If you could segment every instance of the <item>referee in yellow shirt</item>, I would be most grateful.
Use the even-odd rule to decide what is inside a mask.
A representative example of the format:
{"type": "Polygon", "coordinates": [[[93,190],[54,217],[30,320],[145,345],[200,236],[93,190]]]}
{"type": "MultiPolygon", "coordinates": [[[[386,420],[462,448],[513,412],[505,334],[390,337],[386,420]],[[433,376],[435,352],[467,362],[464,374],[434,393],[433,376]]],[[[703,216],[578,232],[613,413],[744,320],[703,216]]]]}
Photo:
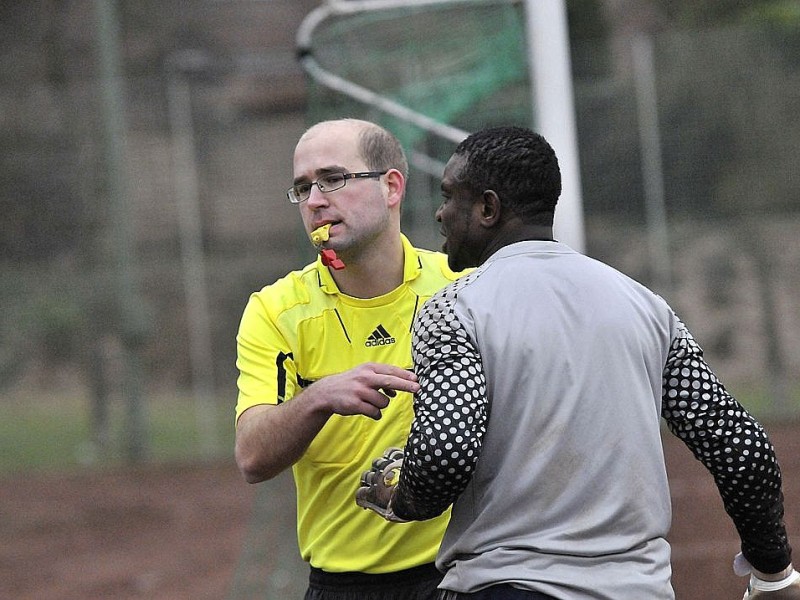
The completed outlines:
{"type": "Polygon", "coordinates": [[[400,232],[400,212],[409,167],[400,143],[387,130],[367,121],[344,119],[318,123],[303,134],[296,146],[293,160],[294,180],[287,193],[289,201],[298,205],[305,230],[321,244],[318,260],[251,295],[244,312],[237,337],[238,399],[236,410],[236,463],[249,483],[265,481],[292,466],[297,491],[299,548],[311,568],[306,600],[435,600],[441,576],[433,563],[450,513],[428,521],[393,526],[352,501],[362,473],[370,468],[372,459],[389,446],[404,447],[413,416],[411,395],[419,389],[412,367],[410,343],[413,320],[424,301],[459,275],[449,269],[445,254],[415,248],[400,232]]]}

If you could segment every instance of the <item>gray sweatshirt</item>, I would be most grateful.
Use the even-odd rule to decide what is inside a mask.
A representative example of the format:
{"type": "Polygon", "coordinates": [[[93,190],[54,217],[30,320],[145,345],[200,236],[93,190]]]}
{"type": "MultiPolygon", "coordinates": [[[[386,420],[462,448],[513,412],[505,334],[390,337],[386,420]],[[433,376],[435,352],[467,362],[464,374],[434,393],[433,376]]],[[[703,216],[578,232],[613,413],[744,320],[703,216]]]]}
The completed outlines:
{"type": "Polygon", "coordinates": [[[441,588],[462,592],[476,591],[498,582],[567,599],[672,600],[670,552],[666,537],[671,521],[671,504],[660,434],[661,416],[711,472],[742,539],[745,556],[760,570],[778,570],[789,561],[790,552],[783,523],[780,471],[766,433],[728,393],[702,358],[701,348],[662,298],[609,266],[578,253],[558,242],[530,241],[503,247],[478,269],[448,286],[425,304],[415,322],[413,347],[415,366],[423,390],[415,397],[415,414],[393,509],[399,517],[429,519],[453,504],[452,517],[437,558],[437,566],[446,573],[441,588]]]}

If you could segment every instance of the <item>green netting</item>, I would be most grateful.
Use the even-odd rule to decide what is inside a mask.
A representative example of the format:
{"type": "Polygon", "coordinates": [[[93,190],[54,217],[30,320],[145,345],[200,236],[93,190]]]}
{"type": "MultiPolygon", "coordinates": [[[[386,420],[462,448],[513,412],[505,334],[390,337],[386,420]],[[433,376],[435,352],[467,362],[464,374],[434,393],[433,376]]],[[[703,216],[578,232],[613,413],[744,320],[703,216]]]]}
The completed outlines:
{"type": "MultiPolygon", "coordinates": [[[[397,9],[331,18],[316,30],[312,39],[313,55],[322,68],[434,119],[469,131],[496,122],[530,124],[530,108],[523,19],[519,5],[459,3],[434,7],[397,9]]],[[[427,152],[438,144],[415,126],[378,112],[340,94],[328,91],[313,82],[310,97],[310,119],[314,121],[350,114],[366,116],[391,128],[409,150],[424,144],[427,152]]]]}

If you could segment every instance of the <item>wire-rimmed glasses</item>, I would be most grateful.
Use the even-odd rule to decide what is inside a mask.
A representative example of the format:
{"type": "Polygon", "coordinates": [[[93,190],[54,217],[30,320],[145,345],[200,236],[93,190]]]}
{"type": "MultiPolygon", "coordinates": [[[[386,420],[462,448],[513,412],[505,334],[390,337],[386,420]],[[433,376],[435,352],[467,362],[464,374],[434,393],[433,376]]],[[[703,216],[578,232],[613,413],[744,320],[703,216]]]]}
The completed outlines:
{"type": "Polygon", "coordinates": [[[328,193],[343,188],[346,184],[347,180],[352,179],[375,178],[386,174],[388,170],[382,171],[373,171],[350,173],[330,173],[319,177],[316,181],[299,183],[294,185],[287,190],[287,197],[290,202],[294,204],[298,204],[306,201],[309,197],[311,192],[312,186],[316,185],[322,193],[328,193]]]}

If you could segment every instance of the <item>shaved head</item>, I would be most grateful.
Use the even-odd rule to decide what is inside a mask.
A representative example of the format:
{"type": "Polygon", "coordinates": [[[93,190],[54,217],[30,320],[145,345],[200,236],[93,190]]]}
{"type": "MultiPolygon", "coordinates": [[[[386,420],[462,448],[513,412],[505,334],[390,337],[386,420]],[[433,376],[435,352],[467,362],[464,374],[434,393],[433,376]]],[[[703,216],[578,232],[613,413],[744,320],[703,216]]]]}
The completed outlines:
{"type": "Polygon", "coordinates": [[[311,126],[300,138],[300,142],[312,138],[321,133],[330,134],[338,131],[344,137],[356,135],[358,153],[370,170],[381,171],[395,168],[403,174],[406,179],[408,175],[408,163],[401,144],[397,138],[387,130],[377,124],[363,120],[351,118],[344,118],[335,120],[322,121],[311,126]]]}

